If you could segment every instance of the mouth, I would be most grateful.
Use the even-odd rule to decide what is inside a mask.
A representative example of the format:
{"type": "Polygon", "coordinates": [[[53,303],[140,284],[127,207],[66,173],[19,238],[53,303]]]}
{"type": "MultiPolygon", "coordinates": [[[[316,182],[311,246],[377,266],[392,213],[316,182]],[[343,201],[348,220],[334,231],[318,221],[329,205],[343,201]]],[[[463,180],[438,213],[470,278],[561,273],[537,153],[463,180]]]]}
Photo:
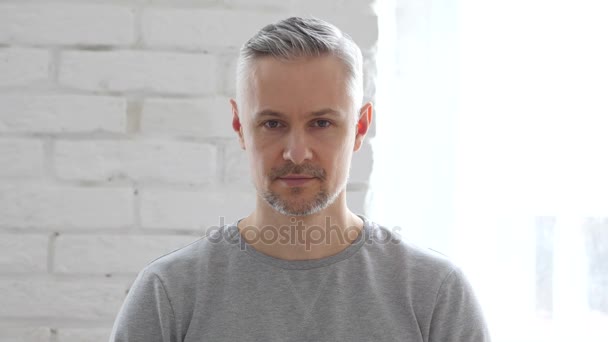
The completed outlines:
{"type": "Polygon", "coordinates": [[[316,178],[306,175],[287,175],[285,176],[277,178],[283,183],[288,186],[292,187],[293,186],[300,186],[310,182],[316,178]]]}

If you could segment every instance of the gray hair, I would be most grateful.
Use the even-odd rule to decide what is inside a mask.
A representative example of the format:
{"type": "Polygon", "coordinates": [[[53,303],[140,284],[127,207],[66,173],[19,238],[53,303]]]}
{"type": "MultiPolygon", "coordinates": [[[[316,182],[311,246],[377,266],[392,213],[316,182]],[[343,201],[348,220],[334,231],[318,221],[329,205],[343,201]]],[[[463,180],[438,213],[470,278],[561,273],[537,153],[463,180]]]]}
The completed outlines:
{"type": "Polygon", "coordinates": [[[316,18],[291,17],[273,24],[267,25],[258,32],[241,47],[237,68],[237,79],[236,83],[237,99],[241,101],[243,88],[251,74],[250,68],[251,62],[260,57],[269,56],[279,59],[291,60],[303,57],[318,57],[328,55],[336,56],[343,62],[349,77],[349,90],[356,105],[361,105],[363,101],[363,85],[362,56],[361,51],[351,37],[332,24],[316,18]]]}

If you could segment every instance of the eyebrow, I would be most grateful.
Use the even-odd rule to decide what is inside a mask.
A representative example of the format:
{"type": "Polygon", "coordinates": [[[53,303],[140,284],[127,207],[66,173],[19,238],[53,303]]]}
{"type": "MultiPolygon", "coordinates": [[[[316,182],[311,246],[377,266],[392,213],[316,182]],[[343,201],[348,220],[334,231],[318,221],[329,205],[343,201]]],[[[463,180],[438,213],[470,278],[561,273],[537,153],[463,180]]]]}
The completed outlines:
{"type": "MultiPolygon", "coordinates": [[[[320,116],[327,115],[339,116],[341,114],[338,111],[330,108],[326,108],[310,113],[310,116],[316,117],[320,116]]],[[[259,112],[254,115],[259,118],[259,117],[268,116],[277,117],[281,118],[286,116],[286,115],[280,112],[275,111],[273,110],[267,109],[259,112]]]]}

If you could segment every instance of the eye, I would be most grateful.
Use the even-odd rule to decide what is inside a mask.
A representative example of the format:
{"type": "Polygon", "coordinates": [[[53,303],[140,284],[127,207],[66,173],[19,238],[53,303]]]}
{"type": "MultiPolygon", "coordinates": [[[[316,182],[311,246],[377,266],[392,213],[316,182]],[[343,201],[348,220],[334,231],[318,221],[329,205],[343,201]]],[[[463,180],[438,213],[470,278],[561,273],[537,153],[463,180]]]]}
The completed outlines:
{"type": "Polygon", "coordinates": [[[330,126],[331,124],[332,123],[328,120],[321,119],[319,120],[315,120],[315,126],[322,128],[326,128],[330,126]]]}
{"type": "Polygon", "coordinates": [[[279,128],[281,124],[279,121],[275,120],[268,120],[263,123],[263,126],[266,128],[272,129],[279,128]]]}

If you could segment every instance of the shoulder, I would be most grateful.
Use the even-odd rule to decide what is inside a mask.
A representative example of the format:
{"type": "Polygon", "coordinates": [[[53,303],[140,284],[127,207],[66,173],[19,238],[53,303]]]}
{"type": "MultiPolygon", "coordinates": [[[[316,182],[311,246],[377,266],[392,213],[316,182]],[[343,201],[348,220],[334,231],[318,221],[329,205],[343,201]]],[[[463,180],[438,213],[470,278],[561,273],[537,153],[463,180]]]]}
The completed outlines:
{"type": "Polygon", "coordinates": [[[157,258],[146,265],[141,272],[154,275],[162,280],[178,279],[182,279],[186,276],[194,277],[200,276],[214,268],[219,267],[228,260],[230,255],[234,250],[238,250],[238,246],[230,246],[235,244],[230,235],[230,231],[226,229],[228,226],[223,226],[213,231],[207,231],[205,235],[185,246],[157,258]]]}
{"type": "Polygon", "coordinates": [[[460,277],[459,269],[453,261],[446,256],[432,249],[423,247],[406,239],[398,228],[390,228],[372,222],[370,231],[366,237],[366,252],[380,263],[382,263],[382,267],[389,270],[394,274],[402,276],[409,283],[420,286],[430,286],[434,287],[438,290],[442,283],[452,277],[460,277]]]}
{"type": "Polygon", "coordinates": [[[397,230],[374,224],[374,234],[384,239],[373,240],[365,250],[374,255],[370,260],[377,259],[382,265],[382,276],[397,282],[402,289],[408,301],[417,310],[419,319],[428,318],[428,325],[423,329],[429,329],[430,341],[489,341],[489,336],[481,308],[469,281],[461,268],[446,256],[428,248],[424,248],[406,240],[397,230]]]}

